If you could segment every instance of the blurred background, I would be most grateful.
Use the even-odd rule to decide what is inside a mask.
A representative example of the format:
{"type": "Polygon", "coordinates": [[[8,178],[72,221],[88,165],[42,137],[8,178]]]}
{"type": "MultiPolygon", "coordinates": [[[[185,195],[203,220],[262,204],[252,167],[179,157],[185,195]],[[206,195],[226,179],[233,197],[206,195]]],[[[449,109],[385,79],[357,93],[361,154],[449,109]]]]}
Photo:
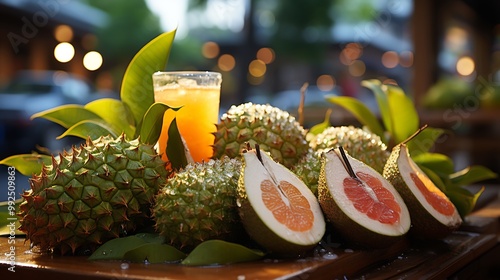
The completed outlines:
{"type": "Polygon", "coordinates": [[[167,70],[215,70],[223,73],[221,113],[232,105],[248,101],[271,104],[295,113],[300,99],[300,89],[304,83],[308,83],[305,126],[311,126],[322,121],[328,108],[332,108],[331,121],[333,125],[358,124],[350,114],[324,101],[325,94],[356,96],[376,112],[376,106],[372,93],[359,85],[363,79],[379,79],[384,83],[400,85],[414,101],[425,124],[450,130],[444,142],[439,140],[434,150],[453,157],[458,169],[473,164],[485,165],[498,173],[500,168],[500,2],[483,0],[419,0],[245,0],[131,0],[127,1],[109,0],[0,0],[0,153],[1,157],[45,148],[56,151],[73,144],[76,139],[53,140],[63,132],[59,126],[40,120],[30,121],[31,114],[62,104],[83,104],[100,97],[119,98],[121,79],[128,64],[136,52],[146,43],[163,32],[178,28],[167,70]]]}

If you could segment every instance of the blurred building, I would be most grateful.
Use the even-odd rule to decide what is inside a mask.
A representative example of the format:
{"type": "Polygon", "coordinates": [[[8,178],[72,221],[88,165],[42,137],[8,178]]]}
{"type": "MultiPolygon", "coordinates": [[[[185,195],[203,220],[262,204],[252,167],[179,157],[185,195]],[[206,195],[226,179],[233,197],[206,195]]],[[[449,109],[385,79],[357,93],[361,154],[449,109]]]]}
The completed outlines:
{"type": "Polygon", "coordinates": [[[93,33],[106,23],[107,15],[101,11],[86,5],[80,1],[52,0],[45,1],[25,0],[0,0],[0,36],[4,39],[0,40],[0,86],[6,83],[17,71],[25,69],[38,70],[62,70],[89,77],[94,69],[90,70],[84,66],[84,56],[95,49],[96,39],[93,33]],[[57,46],[60,55],[54,54],[57,46]]]}

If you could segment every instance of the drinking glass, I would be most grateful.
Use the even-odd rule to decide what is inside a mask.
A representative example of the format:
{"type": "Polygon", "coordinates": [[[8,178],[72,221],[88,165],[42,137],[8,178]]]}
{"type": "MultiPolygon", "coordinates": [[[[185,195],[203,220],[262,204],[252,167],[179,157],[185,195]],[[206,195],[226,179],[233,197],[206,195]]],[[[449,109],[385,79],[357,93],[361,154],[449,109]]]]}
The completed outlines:
{"type": "Polygon", "coordinates": [[[158,143],[159,151],[162,155],[162,159],[168,162],[168,158],[166,154],[166,146],[168,138],[168,129],[174,117],[176,118],[177,126],[180,134],[184,140],[194,161],[197,162],[208,161],[213,155],[214,132],[216,131],[216,124],[218,121],[220,97],[220,88],[222,81],[222,76],[219,72],[199,71],[179,71],[175,72],[167,71],[162,71],[153,73],[153,80],[155,101],[164,103],[172,107],[183,107],[176,111],[170,109],[165,112],[162,130],[158,143]]]}

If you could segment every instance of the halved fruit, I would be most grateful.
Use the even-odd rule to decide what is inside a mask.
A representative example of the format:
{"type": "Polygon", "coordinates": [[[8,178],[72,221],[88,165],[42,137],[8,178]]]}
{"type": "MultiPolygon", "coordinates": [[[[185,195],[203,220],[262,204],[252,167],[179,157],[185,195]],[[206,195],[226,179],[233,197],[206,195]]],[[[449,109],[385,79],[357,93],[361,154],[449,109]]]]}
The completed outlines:
{"type": "Polygon", "coordinates": [[[242,222],[249,236],[260,245],[272,253],[282,256],[297,256],[311,249],[318,244],[325,232],[325,221],[317,199],[308,187],[294,174],[284,166],[275,162],[265,153],[261,153],[257,146],[255,150],[250,150],[243,153],[244,161],[238,187],[238,201],[239,211],[242,222]]]}
{"type": "Polygon", "coordinates": [[[378,248],[385,247],[399,240],[408,232],[411,223],[408,210],[402,198],[393,186],[376,171],[367,165],[345,153],[342,148],[337,148],[322,154],[322,165],[318,188],[318,199],[327,219],[340,234],[347,240],[355,244],[370,248],[378,248]]]}
{"type": "Polygon", "coordinates": [[[406,144],[400,144],[394,147],[384,169],[383,176],[393,184],[405,201],[410,211],[412,222],[411,234],[416,237],[426,239],[439,239],[446,236],[461,225],[462,220],[457,210],[454,205],[449,199],[426,175],[411,158],[408,150],[406,144]]]}

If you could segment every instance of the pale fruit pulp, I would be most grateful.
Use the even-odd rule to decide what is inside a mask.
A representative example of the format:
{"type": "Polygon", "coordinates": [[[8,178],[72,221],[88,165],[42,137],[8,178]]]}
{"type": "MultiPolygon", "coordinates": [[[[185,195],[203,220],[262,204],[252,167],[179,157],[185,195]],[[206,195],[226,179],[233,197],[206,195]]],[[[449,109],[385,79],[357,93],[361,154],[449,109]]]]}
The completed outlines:
{"type": "Polygon", "coordinates": [[[194,86],[189,88],[181,87],[165,87],[155,91],[155,101],[164,103],[172,107],[183,107],[177,111],[171,110],[167,110],[164,115],[163,126],[158,145],[163,160],[168,161],[165,150],[168,139],[168,129],[175,116],[179,132],[185,141],[193,159],[196,162],[208,161],[212,157],[213,153],[212,146],[214,142],[214,136],[213,134],[216,130],[216,124],[218,121],[220,94],[220,87],[202,87],[194,86]]]}

